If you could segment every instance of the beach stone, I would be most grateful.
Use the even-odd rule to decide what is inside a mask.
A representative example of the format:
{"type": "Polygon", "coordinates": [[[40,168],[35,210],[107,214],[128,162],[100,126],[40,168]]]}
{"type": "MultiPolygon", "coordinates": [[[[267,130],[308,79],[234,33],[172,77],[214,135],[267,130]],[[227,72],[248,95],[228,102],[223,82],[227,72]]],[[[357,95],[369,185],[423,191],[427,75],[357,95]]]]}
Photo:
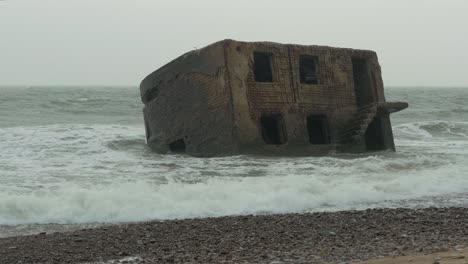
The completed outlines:
{"type": "Polygon", "coordinates": [[[431,208],[422,210],[400,209],[377,209],[362,211],[352,211],[299,214],[240,216],[124,224],[92,229],[74,232],[4,238],[0,239],[0,263],[18,263],[19,259],[26,263],[73,263],[86,261],[90,263],[122,259],[127,256],[129,263],[273,263],[335,263],[369,259],[381,256],[395,256],[431,253],[437,250],[457,248],[462,249],[468,247],[468,227],[464,224],[468,218],[468,208],[431,208]],[[134,259],[129,256],[138,256],[142,259],[134,259]],[[405,215],[408,217],[394,217],[399,215],[405,215]],[[70,243],[77,240],[81,242],[70,243]]]}

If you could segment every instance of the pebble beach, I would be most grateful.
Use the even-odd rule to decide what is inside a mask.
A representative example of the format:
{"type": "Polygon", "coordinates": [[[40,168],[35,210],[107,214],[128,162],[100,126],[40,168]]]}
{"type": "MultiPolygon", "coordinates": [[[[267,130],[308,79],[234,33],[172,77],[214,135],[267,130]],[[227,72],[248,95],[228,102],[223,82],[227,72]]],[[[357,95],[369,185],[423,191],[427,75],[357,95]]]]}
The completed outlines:
{"type": "Polygon", "coordinates": [[[62,233],[42,233],[34,235],[0,238],[0,263],[337,263],[368,260],[376,258],[412,255],[420,255],[449,250],[460,250],[468,247],[468,207],[453,208],[399,209],[373,209],[356,211],[327,212],[299,214],[256,215],[146,222],[113,225],[62,233]]]}

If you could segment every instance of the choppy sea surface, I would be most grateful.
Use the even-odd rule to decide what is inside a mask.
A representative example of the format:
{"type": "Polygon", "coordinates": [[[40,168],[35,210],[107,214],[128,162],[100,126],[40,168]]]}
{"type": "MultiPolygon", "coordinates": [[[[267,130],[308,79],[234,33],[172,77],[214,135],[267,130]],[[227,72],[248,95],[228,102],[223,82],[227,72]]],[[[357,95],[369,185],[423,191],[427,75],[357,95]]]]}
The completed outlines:
{"type": "Polygon", "coordinates": [[[410,108],[391,116],[397,151],[365,154],[344,154],[331,156],[298,158],[239,156],[216,158],[196,158],[180,155],[161,155],[153,153],[146,147],[139,91],[135,87],[0,87],[0,237],[38,232],[87,227],[105,223],[248,214],[327,211],[391,207],[468,206],[468,88],[422,87],[386,88],[387,100],[409,101],[410,108]]]}

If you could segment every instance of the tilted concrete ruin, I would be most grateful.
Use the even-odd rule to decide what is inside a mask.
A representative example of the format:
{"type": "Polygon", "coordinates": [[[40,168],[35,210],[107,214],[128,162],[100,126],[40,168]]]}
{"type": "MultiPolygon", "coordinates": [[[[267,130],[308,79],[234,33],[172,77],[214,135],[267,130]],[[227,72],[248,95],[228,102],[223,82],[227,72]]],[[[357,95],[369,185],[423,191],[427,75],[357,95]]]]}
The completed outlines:
{"type": "Polygon", "coordinates": [[[242,42],[231,40],[224,40],[185,54],[152,73],[143,80],[140,86],[148,146],[160,153],[181,152],[196,156],[215,156],[248,153],[287,155],[320,155],[337,152],[358,152],[395,149],[389,114],[407,108],[407,103],[385,101],[383,81],[376,53],[372,51],[318,46],[289,45],[267,42],[242,42]]]}

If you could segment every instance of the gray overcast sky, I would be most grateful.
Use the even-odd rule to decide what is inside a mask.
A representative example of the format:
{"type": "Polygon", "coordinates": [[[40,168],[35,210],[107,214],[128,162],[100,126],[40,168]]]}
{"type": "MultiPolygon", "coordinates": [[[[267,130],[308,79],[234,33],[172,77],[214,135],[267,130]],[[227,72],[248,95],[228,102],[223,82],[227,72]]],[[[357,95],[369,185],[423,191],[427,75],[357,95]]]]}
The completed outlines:
{"type": "Polygon", "coordinates": [[[383,71],[383,77],[386,85],[468,86],[468,0],[460,0],[273,0],[164,0],[0,0],[0,84],[17,85],[138,85],[144,76],[185,52],[227,38],[247,41],[264,40],[287,43],[314,44],[377,50],[383,71]]]}

